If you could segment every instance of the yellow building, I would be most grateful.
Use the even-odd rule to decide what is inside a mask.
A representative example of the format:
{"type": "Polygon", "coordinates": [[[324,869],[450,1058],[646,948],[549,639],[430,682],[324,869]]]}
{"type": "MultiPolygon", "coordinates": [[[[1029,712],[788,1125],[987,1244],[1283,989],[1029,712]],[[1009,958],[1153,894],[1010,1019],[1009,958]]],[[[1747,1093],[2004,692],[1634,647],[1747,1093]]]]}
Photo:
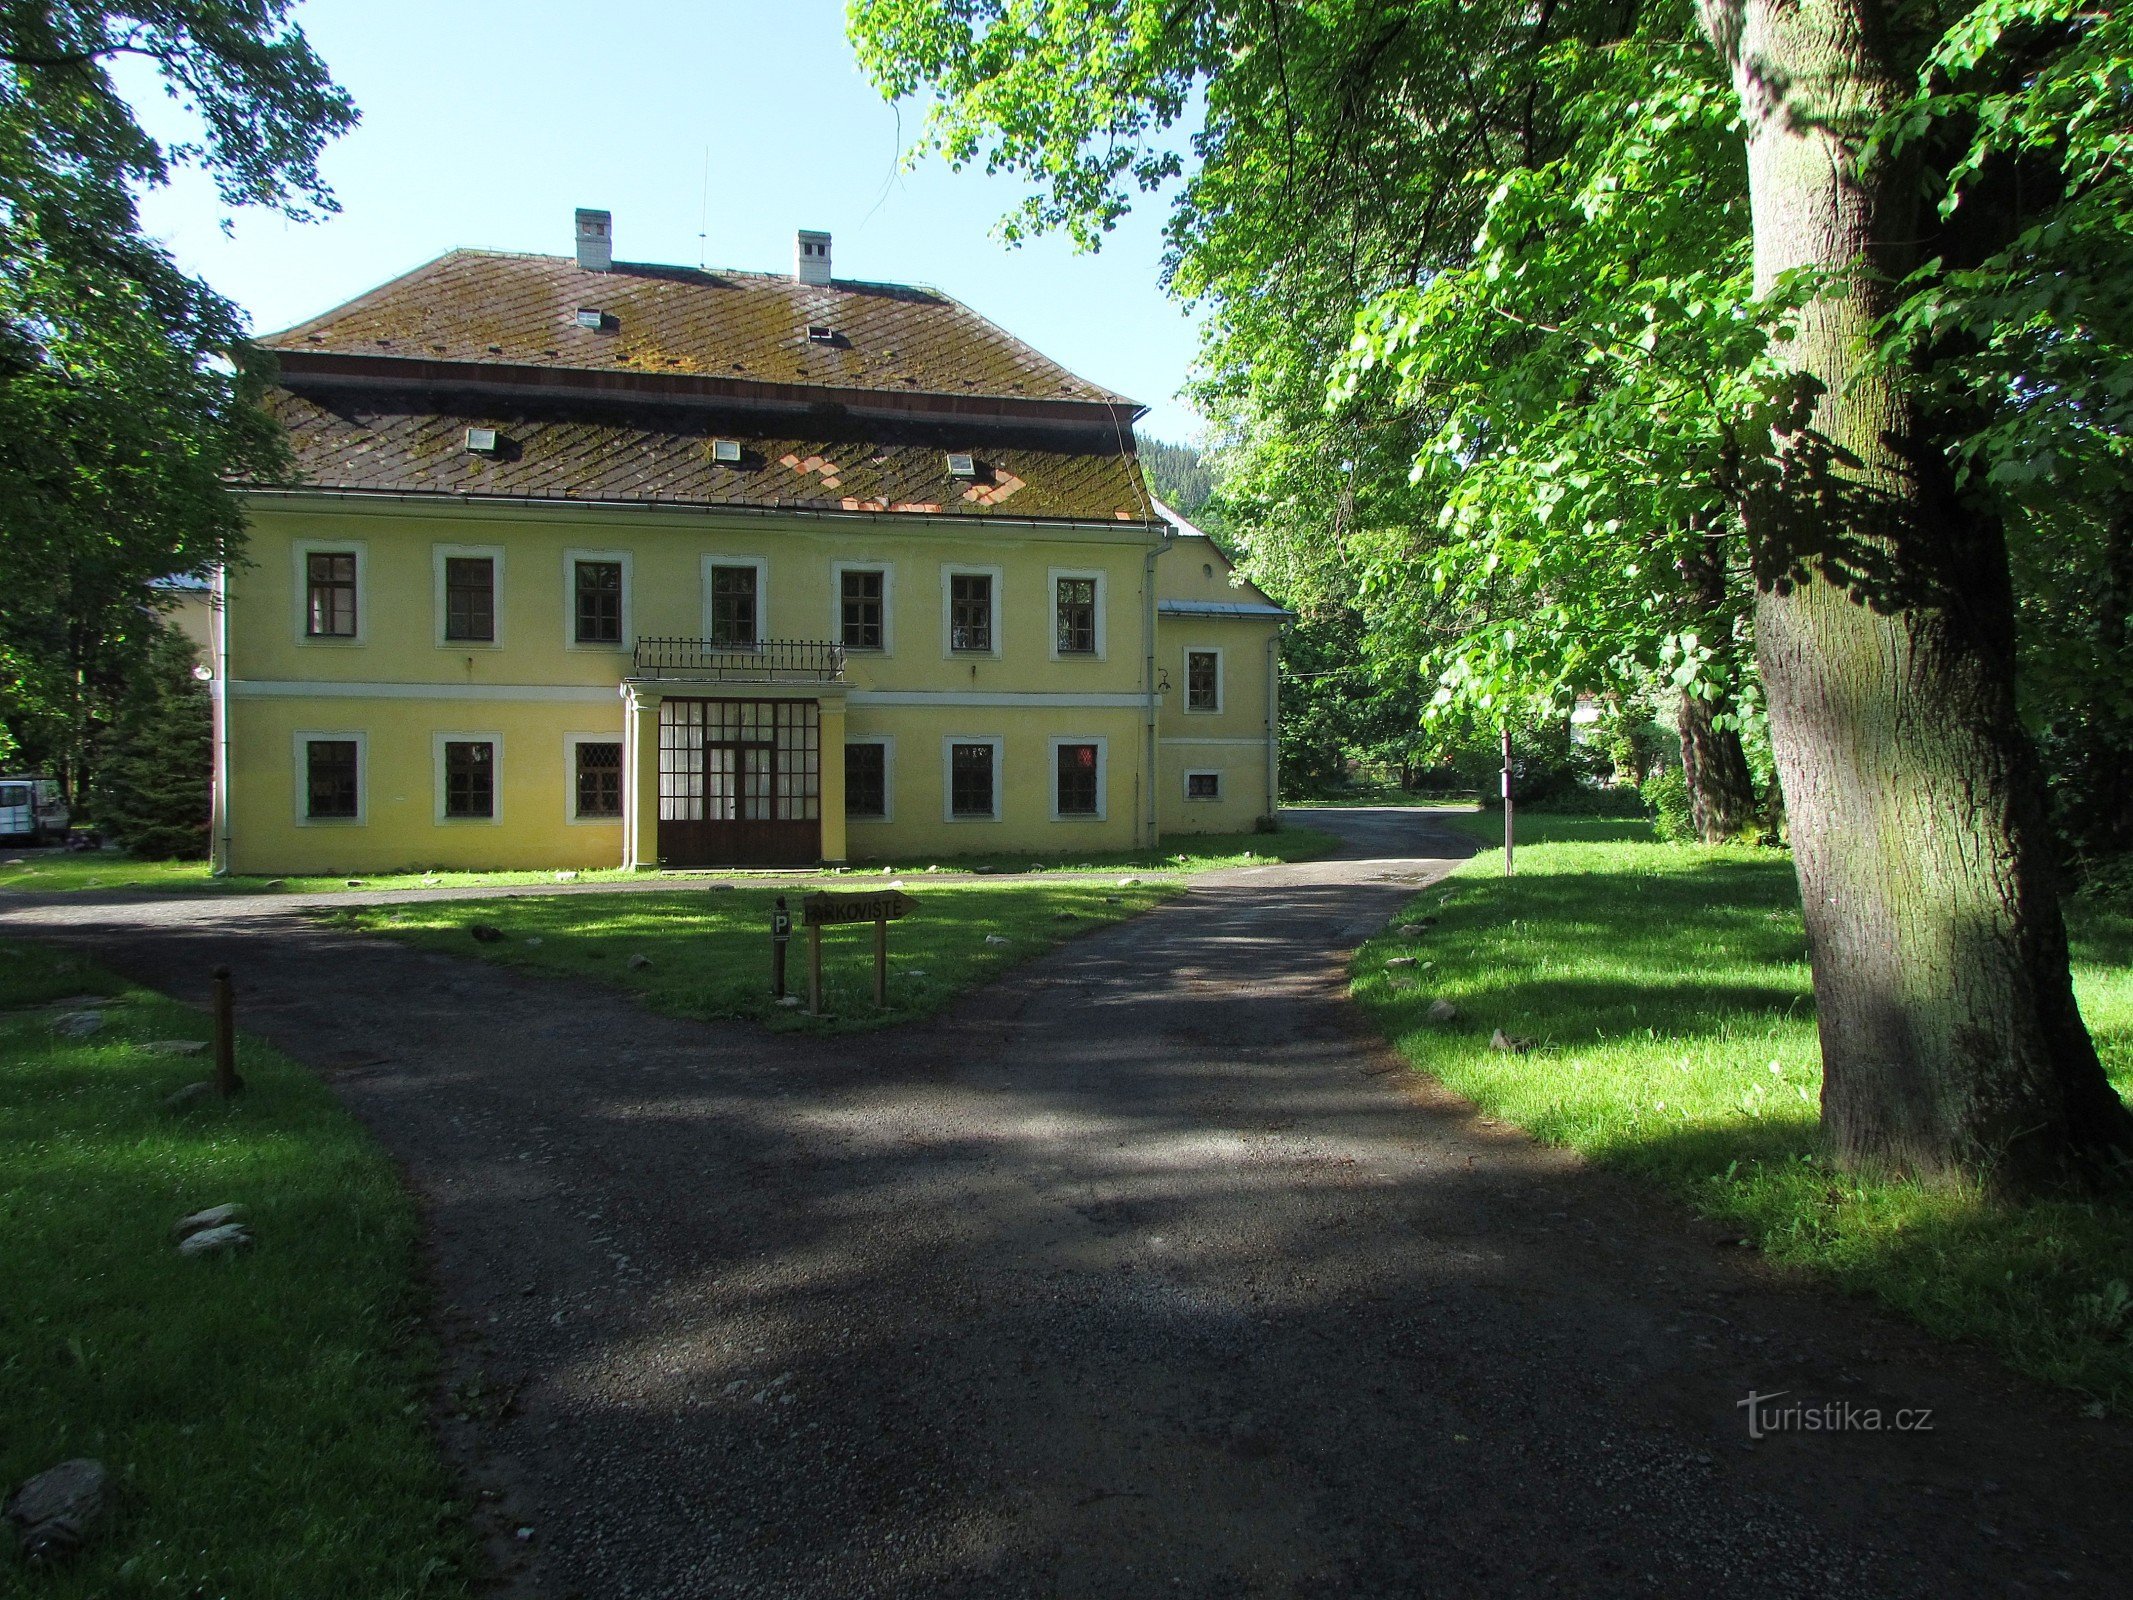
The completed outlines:
{"type": "Polygon", "coordinates": [[[937,291],[832,278],[828,235],[801,233],[792,275],[710,272],[612,261],[606,213],[579,212],[576,258],[457,251],[264,343],[281,365],[273,403],[296,455],[295,484],[247,487],[247,559],[220,576],[213,614],[217,865],[232,872],[809,863],[1024,850],[1047,856],[1137,847],[1164,833],[1245,831],[1273,810],[1279,608],[1239,581],[1211,542],[1150,499],[1132,450],[1133,404],[1077,378],[937,291]]]}

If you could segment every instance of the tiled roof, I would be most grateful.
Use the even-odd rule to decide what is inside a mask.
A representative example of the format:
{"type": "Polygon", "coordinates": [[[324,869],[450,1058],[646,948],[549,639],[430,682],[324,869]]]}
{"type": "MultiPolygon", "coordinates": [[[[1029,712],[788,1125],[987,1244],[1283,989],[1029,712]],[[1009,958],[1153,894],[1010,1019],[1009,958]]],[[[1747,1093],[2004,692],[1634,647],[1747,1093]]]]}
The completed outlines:
{"type": "Polygon", "coordinates": [[[299,326],[257,341],[270,350],[527,368],[592,371],[829,389],[1116,405],[1132,403],[1067,371],[968,308],[932,289],[841,280],[817,288],[777,274],[713,271],[618,262],[608,273],[583,269],[571,258],[458,249],[299,326]],[[579,325],[580,310],[602,314],[598,329],[579,325]],[[829,331],[829,339],[810,338],[810,325],[829,331]]]}
{"type": "Polygon", "coordinates": [[[287,429],[301,485],[344,490],[633,502],[1141,522],[1154,519],[1136,460],[1085,430],[1005,429],[990,421],[979,443],[954,422],[873,424],[856,419],[775,417],[758,410],[721,411],[705,407],[444,393],[325,388],[275,391],[269,407],[287,429]],[[467,450],[468,428],[496,428],[499,446],[492,456],[467,450]],[[977,478],[957,478],[947,470],[948,451],[969,451],[976,458],[977,478]],[[743,459],[730,465],[713,460],[712,440],[737,440],[743,459]]]}

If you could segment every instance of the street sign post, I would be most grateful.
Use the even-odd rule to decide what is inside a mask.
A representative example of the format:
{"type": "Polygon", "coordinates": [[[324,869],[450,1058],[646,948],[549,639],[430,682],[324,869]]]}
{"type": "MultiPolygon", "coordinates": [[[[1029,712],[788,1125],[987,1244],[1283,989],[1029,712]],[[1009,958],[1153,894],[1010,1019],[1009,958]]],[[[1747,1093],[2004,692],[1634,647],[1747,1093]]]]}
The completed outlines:
{"type": "Polygon", "coordinates": [[[787,972],[787,949],[791,935],[791,918],[785,897],[779,895],[775,901],[772,919],[773,963],[773,987],[775,1000],[783,1000],[786,994],[787,972]]]}
{"type": "Polygon", "coordinates": [[[802,920],[809,937],[809,1012],[814,1015],[822,1015],[821,937],[823,927],[872,922],[874,926],[874,999],[877,1007],[887,1007],[887,922],[907,916],[915,905],[911,897],[895,889],[854,894],[813,893],[802,900],[802,920]]]}

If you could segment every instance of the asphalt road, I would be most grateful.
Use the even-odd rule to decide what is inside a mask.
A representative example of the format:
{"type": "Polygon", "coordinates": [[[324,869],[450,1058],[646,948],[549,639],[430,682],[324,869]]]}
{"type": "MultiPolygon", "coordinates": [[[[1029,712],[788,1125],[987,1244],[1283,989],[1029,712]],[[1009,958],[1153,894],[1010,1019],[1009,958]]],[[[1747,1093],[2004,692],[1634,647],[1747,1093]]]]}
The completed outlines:
{"type": "Polygon", "coordinates": [[[0,930],[76,939],[139,980],[194,998],[215,961],[237,968],[244,1025],[322,1071],[399,1159],[427,1208],[449,1369],[440,1427],[476,1490],[504,1590],[534,1596],[1979,1595],[2121,1594],[2132,1548],[2133,1431],[1853,1304],[1795,1286],[1674,1207],[1482,1120],[1359,1036],[1344,997],[1346,955],[1459,851],[1415,812],[1319,813],[1351,843],[1341,860],[1215,875],[1144,918],[1076,940],[931,1023],[827,1043],[653,1017],[619,996],[326,929],[259,906],[13,908],[0,930]],[[1741,1401],[1754,1390],[1850,1419],[1853,1430],[1750,1437],[1741,1401]],[[1894,1431],[1896,1411],[1930,1412],[1930,1430],[1894,1431]]]}

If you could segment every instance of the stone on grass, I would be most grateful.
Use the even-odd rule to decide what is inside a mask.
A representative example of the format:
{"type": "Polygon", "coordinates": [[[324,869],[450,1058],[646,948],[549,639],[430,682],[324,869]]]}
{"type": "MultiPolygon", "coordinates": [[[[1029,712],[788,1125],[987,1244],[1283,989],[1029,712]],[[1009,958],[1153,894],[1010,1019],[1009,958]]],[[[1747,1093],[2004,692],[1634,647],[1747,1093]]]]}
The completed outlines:
{"type": "Polygon", "coordinates": [[[1139,877],[1126,877],[1118,880],[1117,886],[1123,888],[1139,887],[1142,881],[1139,877]]]}
{"type": "Polygon", "coordinates": [[[1103,897],[1103,902],[1108,905],[1114,905],[1122,903],[1122,897],[1117,895],[1107,895],[1103,897]]]}
{"type": "Polygon", "coordinates": [[[1426,923],[1411,922],[1399,924],[1395,932],[1404,937],[1416,937],[1427,932],[1430,924],[1426,923]]]}
{"type": "Polygon", "coordinates": [[[908,978],[915,979],[923,979],[928,976],[926,969],[907,969],[903,975],[908,978]]]}
{"type": "Polygon", "coordinates": [[[225,1203],[198,1211],[180,1219],[173,1225],[172,1234],[173,1241],[181,1241],[195,1234],[239,1221],[243,1209],[235,1203],[225,1203]]]}
{"type": "Polygon", "coordinates": [[[33,1566],[64,1560],[82,1547],[103,1510],[107,1475],[101,1461],[76,1457],[22,1482],[8,1497],[0,1511],[13,1526],[21,1553],[33,1566]]]}
{"type": "Polygon", "coordinates": [[[1384,964],[1389,969],[1406,969],[1415,967],[1418,959],[1410,955],[1388,958],[1384,964]]]}
{"type": "Polygon", "coordinates": [[[500,928],[485,923],[471,923],[468,928],[469,934],[475,941],[485,943],[503,942],[507,937],[500,928]]]}
{"type": "Polygon", "coordinates": [[[788,1008],[797,1008],[803,1003],[798,995],[787,995],[777,999],[776,1004],[781,1007],[788,1008]]]}
{"type": "Polygon", "coordinates": [[[1433,1001],[1428,1009],[1427,1014],[1429,1021],[1437,1023],[1447,1023],[1457,1020],[1460,1015],[1459,1007],[1448,1000],[1440,998],[1433,1001]]]}
{"type": "Polygon", "coordinates": [[[105,1025],[105,1017],[101,1011],[86,1010],[66,1014],[54,1020],[50,1027],[53,1032],[65,1038],[79,1039],[88,1037],[102,1030],[105,1025]]]}
{"type": "Polygon", "coordinates": [[[207,1041],[182,1039],[164,1039],[145,1042],[139,1048],[148,1053],[167,1056],[188,1056],[200,1054],[207,1049],[207,1041]]]}
{"type": "Polygon", "coordinates": [[[986,934],[983,941],[987,946],[996,947],[1006,947],[1012,942],[1009,938],[995,934],[986,934]]]}
{"type": "Polygon", "coordinates": [[[1061,910],[1055,914],[1055,920],[1062,922],[1074,921],[1079,919],[1079,914],[1071,910],[1061,910]]]}
{"type": "Polygon", "coordinates": [[[544,942],[542,938],[538,936],[526,938],[523,942],[528,948],[540,947],[544,942]]]}
{"type": "Polygon", "coordinates": [[[1490,1048],[1497,1051],[1519,1054],[1529,1051],[1534,1043],[1530,1040],[1510,1035],[1500,1028],[1491,1035],[1490,1048]]]}
{"type": "Polygon", "coordinates": [[[559,870],[554,873],[554,880],[561,883],[566,883],[578,881],[580,874],[573,870],[559,870]]]}
{"type": "Polygon", "coordinates": [[[180,1255],[191,1257],[226,1254],[249,1246],[254,1241],[249,1227],[242,1223],[228,1223],[190,1234],[177,1244],[180,1255]]]}
{"type": "Polygon", "coordinates": [[[185,1112],[216,1096],[216,1088],[212,1081],[203,1080],[188,1084],[166,1097],[163,1103],[166,1110],[175,1113],[185,1112]]]}
{"type": "Polygon", "coordinates": [[[650,968],[653,964],[650,957],[641,953],[630,955],[626,964],[630,970],[642,970],[650,968]]]}
{"type": "Polygon", "coordinates": [[[275,878],[266,881],[262,887],[267,890],[279,890],[286,887],[286,880],[282,878],[275,878]]]}
{"type": "Polygon", "coordinates": [[[1030,873],[1040,873],[1046,870],[1042,863],[1032,863],[1026,870],[1030,873]]]}

